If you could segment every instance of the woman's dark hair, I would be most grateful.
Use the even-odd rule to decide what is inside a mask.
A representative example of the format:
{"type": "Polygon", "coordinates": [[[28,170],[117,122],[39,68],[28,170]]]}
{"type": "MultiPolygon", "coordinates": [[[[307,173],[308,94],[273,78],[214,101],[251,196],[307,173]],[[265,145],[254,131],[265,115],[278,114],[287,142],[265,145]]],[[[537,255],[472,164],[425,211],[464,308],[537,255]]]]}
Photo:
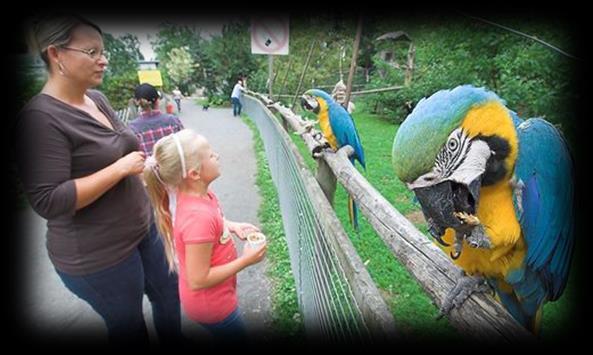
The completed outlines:
{"type": "Polygon", "coordinates": [[[72,14],[55,14],[40,16],[32,20],[29,36],[29,46],[32,52],[37,52],[49,68],[49,60],[47,54],[47,49],[50,45],[59,46],[65,46],[71,41],[72,33],[77,26],[84,25],[90,26],[96,30],[103,36],[103,33],[99,26],[88,20],[78,15],[72,14]]]}

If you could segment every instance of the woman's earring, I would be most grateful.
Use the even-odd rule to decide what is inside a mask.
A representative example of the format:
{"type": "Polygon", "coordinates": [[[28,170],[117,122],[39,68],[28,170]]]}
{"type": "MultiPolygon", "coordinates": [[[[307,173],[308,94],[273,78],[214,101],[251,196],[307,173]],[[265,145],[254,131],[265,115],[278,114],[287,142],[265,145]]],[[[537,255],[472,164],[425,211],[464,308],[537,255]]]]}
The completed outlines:
{"type": "Polygon", "coordinates": [[[61,75],[64,75],[63,69],[64,69],[62,64],[60,63],[62,62],[58,62],[58,66],[59,72],[61,75]]]}

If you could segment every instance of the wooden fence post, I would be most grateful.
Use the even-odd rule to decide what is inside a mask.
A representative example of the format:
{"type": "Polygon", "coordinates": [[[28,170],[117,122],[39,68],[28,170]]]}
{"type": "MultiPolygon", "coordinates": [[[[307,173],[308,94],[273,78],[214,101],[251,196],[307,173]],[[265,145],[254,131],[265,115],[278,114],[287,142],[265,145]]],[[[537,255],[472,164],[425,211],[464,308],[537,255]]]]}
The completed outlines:
{"type": "Polygon", "coordinates": [[[336,187],[336,183],[337,179],[333,172],[326,162],[322,158],[317,158],[317,171],[315,177],[330,204],[333,206],[336,187]]]}

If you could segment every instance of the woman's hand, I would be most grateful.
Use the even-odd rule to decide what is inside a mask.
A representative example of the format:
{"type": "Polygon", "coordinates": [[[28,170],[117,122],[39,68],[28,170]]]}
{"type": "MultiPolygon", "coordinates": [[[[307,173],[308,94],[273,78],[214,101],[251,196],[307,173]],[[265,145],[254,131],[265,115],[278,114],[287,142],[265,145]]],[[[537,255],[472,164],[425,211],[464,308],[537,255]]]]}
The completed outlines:
{"type": "Polygon", "coordinates": [[[230,221],[227,220],[229,231],[230,232],[234,234],[239,238],[242,240],[246,240],[247,235],[251,232],[260,232],[259,228],[249,223],[234,222],[230,221]]]}
{"type": "Polygon", "coordinates": [[[118,167],[124,176],[135,175],[142,173],[144,169],[144,163],[146,156],[145,152],[139,151],[134,151],[119,159],[116,163],[118,167]]]}
{"type": "Polygon", "coordinates": [[[95,201],[107,191],[117,184],[122,179],[130,175],[140,174],[144,168],[145,152],[135,151],[121,158],[110,165],[90,175],[80,178],[74,180],[76,188],[76,210],[86,207],[95,201]]]}

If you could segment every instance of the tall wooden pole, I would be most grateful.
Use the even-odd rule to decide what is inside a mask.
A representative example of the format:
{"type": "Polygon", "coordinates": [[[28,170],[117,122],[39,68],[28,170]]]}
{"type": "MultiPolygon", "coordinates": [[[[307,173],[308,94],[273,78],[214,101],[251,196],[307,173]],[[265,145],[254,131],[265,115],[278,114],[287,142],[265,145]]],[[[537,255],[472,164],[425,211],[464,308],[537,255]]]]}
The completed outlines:
{"type": "Polygon", "coordinates": [[[286,84],[288,75],[290,71],[292,63],[292,55],[289,59],[288,66],[283,80],[281,89],[280,90],[279,94],[283,94],[286,84]]]}
{"type": "Polygon", "coordinates": [[[268,55],[269,60],[268,63],[268,81],[269,91],[268,89],[269,97],[272,101],[273,100],[272,96],[272,92],[273,80],[274,80],[273,75],[273,55],[268,55]]]}
{"type": "Polygon", "coordinates": [[[350,99],[352,87],[352,83],[356,67],[356,63],[358,54],[362,29],[362,15],[360,15],[357,27],[356,37],[354,42],[353,49],[351,64],[348,79],[346,91],[346,96],[345,101],[343,104],[347,110],[350,99]]]}
{"type": "Polygon", "coordinates": [[[300,91],[301,87],[306,71],[308,68],[311,57],[314,47],[316,43],[315,39],[311,44],[305,65],[301,74],[297,89],[294,96],[293,101],[291,105],[291,110],[294,109],[295,104],[300,91]]]}

